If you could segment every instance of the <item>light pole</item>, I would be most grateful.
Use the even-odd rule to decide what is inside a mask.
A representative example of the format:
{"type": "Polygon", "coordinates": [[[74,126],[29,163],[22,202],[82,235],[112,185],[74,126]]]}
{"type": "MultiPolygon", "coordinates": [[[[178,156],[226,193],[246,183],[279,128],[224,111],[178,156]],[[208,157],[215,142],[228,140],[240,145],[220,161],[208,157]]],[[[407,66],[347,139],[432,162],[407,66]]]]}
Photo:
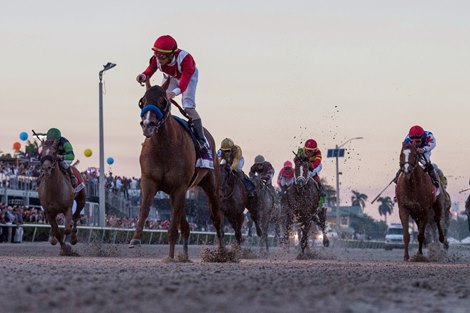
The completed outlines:
{"type": "Polygon", "coordinates": [[[327,153],[327,157],[329,158],[331,157],[335,157],[336,161],[336,225],[338,234],[339,234],[340,226],[340,214],[339,210],[340,206],[340,198],[339,177],[339,157],[344,157],[344,155],[345,149],[341,149],[343,146],[353,140],[363,139],[363,137],[355,137],[349,139],[340,145],[336,145],[334,149],[328,149],[327,153]]]}
{"type": "Polygon", "coordinates": [[[102,77],[104,72],[116,66],[116,64],[108,62],[106,65],[103,65],[103,69],[99,72],[99,151],[100,155],[99,156],[100,160],[99,177],[99,224],[100,227],[105,227],[105,186],[104,163],[104,143],[103,110],[103,98],[102,77]]]}

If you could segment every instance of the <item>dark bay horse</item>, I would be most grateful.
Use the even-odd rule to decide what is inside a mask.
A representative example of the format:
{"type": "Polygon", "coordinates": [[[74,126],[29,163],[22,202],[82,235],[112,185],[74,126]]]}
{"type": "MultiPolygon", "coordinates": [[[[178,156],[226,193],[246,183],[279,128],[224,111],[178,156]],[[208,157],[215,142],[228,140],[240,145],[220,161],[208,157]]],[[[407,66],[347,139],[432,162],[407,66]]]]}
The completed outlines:
{"type": "Polygon", "coordinates": [[[275,193],[268,184],[261,179],[259,175],[254,175],[251,179],[254,184],[256,188],[256,196],[254,200],[249,204],[249,210],[256,212],[256,217],[253,219],[257,227],[258,237],[259,235],[259,229],[261,233],[260,240],[260,249],[263,249],[263,245],[265,247],[265,251],[269,253],[269,245],[268,238],[269,226],[271,222],[272,214],[275,208],[275,193]]]}
{"type": "Polygon", "coordinates": [[[80,218],[80,213],[84,206],[86,201],[86,193],[84,188],[75,195],[69,176],[60,169],[60,160],[57,154],[59,140],[49,140],[43,142],[40,155],[41,168],[40,181],[38,189],[39,198],[41,205],[44,209],[48,221],[51,226],[51,230],[49,242],[53,245],[60,243],[61,249],[61,254],[66,255],[71,254],[71,248],[66,244],[57,224],[56,218],[58,214],[63,213],[65,217],[65,227],[64,234],[67,235],[71,234],[71,244],[77,244],[77,222],[80,218]],[[74,198],[77,205],[75,213],[72,214],[72,209],[74,198]]]}
{"type": "Polygon", "coordinates": [[[409,217],[411,216],[416,223],[418,228],[418,239],[419,243],[418,256],[423,256],[422,249],[425,238],[425,229],[432,215],[436,224],[439,236],[439,242],[445,243],[445,237],[441,223],[441,218],[445,199],[444,192],[437,197],[435,195],[435,189],[430,177],[419,164],[419,156],[414,145],[409,143],[404,142],[400,154],[400,163],[401,173],[398,180],[396,188],[396,195],[399,208],[399,214],[402,225],[404,234],[404,260],[409,261],[409,253],[408,251],[410,239],[409,228],[409,217]]]}
{"type": "Polygon", "coordinates": [[[469,195],[465,203],[465,212],[467,216],[467,218],[469,230],[470,232],[470,195],[469,195]]]}
{"type": "Polygon", "coordinates": [[[248,199],[246,191],[243,183],[236,173],[231,169],[229,164],[224,164],[220,170],[220,204],[225,216],[234,229],[235,235],[238,245],[241,245],[242,239],[242,233],[241,231],[244,220],[244,211],[247,206],[248,199]]]}
{"type": "MultiPolygon", "coordinates": [[[[220,207],[219,190],[219,164],[214,161],[214,169],[208,169],[196,168],[196,151],[191,135],[171,115],[171,102],[167,99],[165,90],[168,86],[148,86],[145,94],[138,104],[141,109],[147,109],[141,118],[141,125],[145,138],[140,155],[141,177],[141,207],[136,230],[130,243],[131,247],[140,245],[144,226],[157,191],[163,191],[169,195],[172,209],[170,226],[168,231],[169,249],[169,260],[174,260],[175,246],[178,236],[178,228],[180,228],[183,241],[183,258],[188,259],[188,243],[190,231],[184,208],[186,191],[192,186],[201,186],[209,200],[209,206],[213,223],[216,229],[219,248],[223,249],[224,245],[223,238],[223,213],[220,207]]],[[[208,131],[204,130],[211,147],[211,154],[214,160],[217,159],[214,140],[208,131]]]]}
{"type": "Polygon", "coordinates": [[[296,220],[300,228],[300,246],[302,255],[309,250],[308,244],[308,240],[311,226],[315,219],[317,212],[320,196],[314,181],[308,174],[309,163],[306,159],[300,158],[296,158],[295,163],[295,175],[296,179],[294,184],[287,189],[283,203],[288,206],[284,212],[288,216],[283,219],[287,224],[284,230],[284,235],[283,242],[288,244],[293,221],[296,220]]]}

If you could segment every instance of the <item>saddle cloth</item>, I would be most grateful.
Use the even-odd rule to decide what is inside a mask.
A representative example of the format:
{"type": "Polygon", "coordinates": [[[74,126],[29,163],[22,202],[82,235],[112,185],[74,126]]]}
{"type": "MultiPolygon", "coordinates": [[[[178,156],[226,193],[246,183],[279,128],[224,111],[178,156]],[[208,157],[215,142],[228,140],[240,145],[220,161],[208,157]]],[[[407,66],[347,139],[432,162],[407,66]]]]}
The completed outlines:
{"type": "Polygon", "coordinates": [[[213,163],[212,151],[210,148],[209,142],[208,142],[206,137],[206,140],[207,146],[209,147],[208,151],[204,153],[201,153],[197,147],[198,145],[196,137],[194,133],[194,130],[189,125],[188,121],[185,120],[177,116],[171,116],[189,133],[193,142],[196,154],[196,162],[195,166],[199,168],[205,168],[212,169],[214,168],[213,163]]]}

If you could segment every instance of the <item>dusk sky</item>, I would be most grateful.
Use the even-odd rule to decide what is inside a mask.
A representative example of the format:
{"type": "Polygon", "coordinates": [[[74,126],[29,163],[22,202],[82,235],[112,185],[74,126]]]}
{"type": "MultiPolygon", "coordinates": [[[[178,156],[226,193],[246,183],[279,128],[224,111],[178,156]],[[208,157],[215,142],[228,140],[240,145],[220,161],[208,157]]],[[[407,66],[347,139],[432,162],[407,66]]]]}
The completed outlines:
{"type": "MultiPolygon", "coordinates": [[[[335,161],[326,157],[326,150],[355,137],[365,137],[346,143],[347,157],[340,160],[341,202],[344,206],[351,202],[351,189],[366,193],[371,201],[390,181],[397,170],[401,143],[411,125],[418,124],[434,133],[437,143],[431,158],[448,176],[450,197],[462,208],[468,193],[458,194],[459,190],[467,188],[470,174],[470,87],[470,1],[393,1],[367,0],[217,1],[62,1],[45,0],[41,1],[2,1],[0,8],[0,100],[2,121],[0,125],[0,150],[9,154],[21,131],[45,132],[49,127],[58,127],[71,142],[80,162],[79,169],[99,165],[98,73],[108,61],[118,65],[105,74],[104,116],[105,134],[105,158],[111,156],[116,160],[111,169],[115,175],[140,176],[139,155],[143,139],[137,102],[145,91],[134,78],[145,69],[152,54],[151,48],[157,36],[171,34],[178,42],[179,46],[193,55],[199,70],[197,108],[205,127],[211,131],[219,145],[223,138],[230,137],[244,150],[246,172],[257,154],[261,154],[274,165],[277,174],[283,162],[293,157],[292,151],[308,138],[316,138],[325,158],[321,176],[335,186],[335,161]],[[87,159],[82,152],[92,148],[93,156],[87,159]]],[[[365,213],[378,219],[377,204],[371,205],[368,201],[365,213]]],[[[156,73],[151,83],[160,83],[162,74],[156,73]]],[[[398,221],[398,206],[389,221],[398,221]]],[[[394,190],[391,186],[384,195],[393,196],[394,190]]]]}

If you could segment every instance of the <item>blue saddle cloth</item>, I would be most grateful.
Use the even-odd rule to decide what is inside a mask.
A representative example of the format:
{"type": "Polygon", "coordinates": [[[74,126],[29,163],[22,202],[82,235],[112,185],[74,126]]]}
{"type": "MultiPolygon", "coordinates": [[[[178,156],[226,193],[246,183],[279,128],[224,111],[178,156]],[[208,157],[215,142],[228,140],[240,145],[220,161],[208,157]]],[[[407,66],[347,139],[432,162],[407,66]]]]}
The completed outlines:
{"type": "MultiPolygon", "coordinates": [[[[213,168],[213,158],[211,154],[212,150],[211,152],[210,146],[207,152],[203,153],[200,152],[198,148],[198,144],[193,128],[189,125],[188,121],[180,117],[172,115],[172,116],[190,135],[192,139],[194,146],[196,154],[196,167],[204,167],[213,168]]],[[[206,139],[206,141],[209,147],[209,144],[206,139]]]]}

